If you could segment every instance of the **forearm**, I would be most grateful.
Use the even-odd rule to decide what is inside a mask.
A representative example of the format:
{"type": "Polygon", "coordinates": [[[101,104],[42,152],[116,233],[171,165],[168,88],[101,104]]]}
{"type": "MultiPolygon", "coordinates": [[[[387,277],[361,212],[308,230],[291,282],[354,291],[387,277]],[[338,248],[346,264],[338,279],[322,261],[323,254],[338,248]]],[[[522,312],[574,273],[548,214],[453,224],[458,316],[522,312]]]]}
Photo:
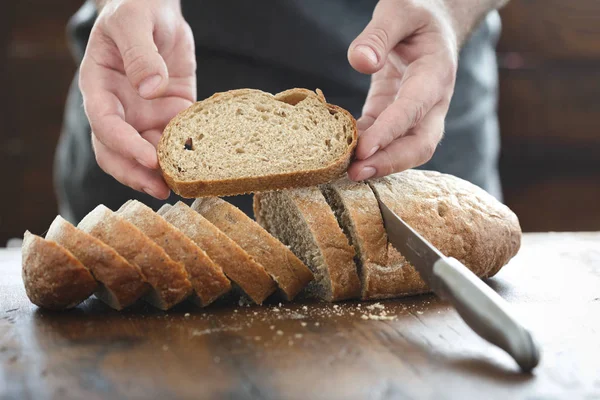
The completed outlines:
{"type": "Polygon", "coordinates": [[[493,10],[503,7],[510,0],[443,0],[451,17],[453,26],[457,36],[457,43],[459,49],[469,37],[471,33],[488,13],[493,10]]]}

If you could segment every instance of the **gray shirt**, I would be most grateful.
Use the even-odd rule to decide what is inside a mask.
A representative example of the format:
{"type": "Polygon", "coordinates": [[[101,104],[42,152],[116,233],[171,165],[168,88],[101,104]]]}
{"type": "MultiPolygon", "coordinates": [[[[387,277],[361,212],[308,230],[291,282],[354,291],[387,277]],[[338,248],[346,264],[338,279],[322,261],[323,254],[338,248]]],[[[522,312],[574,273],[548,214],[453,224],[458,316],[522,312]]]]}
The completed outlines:
{"type": "MultiPolygon", "coordinates": [[[[321,88],[330,102],[342,106],[358,117],[368,90],[370,78],[353,70],[347,62],[346,54],[349,45],[368,23],[376,0],[264,0],[253,2],[229,0],[211,1],[182,0],[183,14],[193,30],[196,45],[198,98],[208,97],[215,92],[244,87],[256,88],[275,93],[293,87],[321,88]]],[[[432,160],[423,167],[453,174],[473,182],[500,198],[497,164],[499,146],[496,110],[497,90],[497,69],[494,49],[500,29],[499,15],[494,11],[488,15],[461,50],[455,91],[447,118],[445,135],[432,160]]],[[[117,207],[128,198],[138,198],[155,207],[161,203],[122,186],[101,171],[96,164],[90,144],[90,129],[81,106],[81,95],[75,83],[71,86],[65,114],[65,122],[56,158],[55,178],[58,190],[61,212],[73,221],[77,221],[99,202],[117,207]]],[[[69,33],[75,58],[80,63],[96,12],[89,0],[70,22],[69,33]]],[[[250,210],[248,197],[239,197],[232,201],[246,210],[250,210]]]]}

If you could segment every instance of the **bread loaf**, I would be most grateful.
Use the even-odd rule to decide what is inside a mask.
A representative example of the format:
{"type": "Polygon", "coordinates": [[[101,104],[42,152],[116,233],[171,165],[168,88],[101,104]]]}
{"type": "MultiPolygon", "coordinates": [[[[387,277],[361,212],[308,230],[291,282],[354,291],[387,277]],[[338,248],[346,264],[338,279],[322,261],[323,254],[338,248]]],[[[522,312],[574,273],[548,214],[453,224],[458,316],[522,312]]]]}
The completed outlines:
{"type": "Polygon", "coordinates": [[[97,289],[97,283],[87,268],[70,252],[55,242],[43,238],[26,231],[22,245],[22,276],[27,296],[33,304],[49,309],[56,310],[68,309],[74,307],[90,296],[97,289]]]}
{"type": "Polygon", "coordinates": [[[155,307],[166,310],[186,299],[192,292],[192,287],[183,265],[172,260],[161,247],[155,243],[135,226],[103,205],[99,205],[81,220],[77,227],[112,247],[122,256],[131,263],[139,267],[152,288],[144,298],[155,307]]]}
{"type": "Polygon", "coordinates": [[[275,281],[287,300],[292,300],[313,278],[311,271],[285,246],[266,231],[262,227],[233,205],[219,198],[212,197],[198,199],[193,203],[192,208],[201,214],[235,242],[259,263],[263,266],[275,281]]]}
{"type": "Polygon", "coordinates": [[[447,256],[458,259],[480,277],[489,277],[495,274],[518,252],[520,245],[521,231],[518,219],[511,210],[482,189],[466,181],[454,176],[431,171],[409,170],[369,182],[376,195],[394,212],[447,256]]]}
{"type": "Polygon", "coordinates": [[[61,245],[68,250],[88,269],[99,283],[95,295],[112,308],[120,310],[132,304],[145,294],[149,288],[139,267],[129,262],[108,245],[74,226],[60,216],[57,216],[51,225],[46,235],[46,239],[51,240],[61,245]]]}
{"type": "Polygon", "coordinates": [[[320,90],[316,93],[305,89],[293,89],[274,95],[257,90],[243,89],[216,94],[191,106],[172,119],[165,129],[157,148],[159,161],[165,180],[174,192],[184,197],[220,196],[320,184],[336,178],[345,172],[357,140],[356,124],[350,113],[336,106],[327,104],[320,90]]]}
{"type": "Polygon", "coordinates": [[[310,267],[315,276],[315,282],[308,286],[314,294],[327,301],[336,301],[360,297],[360,283],[354,261],[355,252],[340,228],[332,211],[317,187],[310,188],[290,189],[277,192],[258,193],[254,197],[254,211],[257,221],[271,234],[290,247],[295,254],[310,267]]]}
{"type": "Polygon", "coordinates": [[[244,250],[201,215],[182,202],[178,202],[167,210],[163,215],[164,219],[179,229],[208,254],[213,261],[222,268],[226,276],[234,282],[256,303],[260,304],[277,289],[275,283],[267,273],[262,265],[253,260],[244,250]]]}
{"type": "Polygon", "coordinates": [[[231,286],[230,282],[223,273],[222,269],[209,258],[204,251],[178,229],[152,210],[151,208],[136,200],[132,200],[124,205],[116,212],[124,218],[133,224],[163,249],[173,260],[182,264],[185,268],[195,293],[191,300],[201,306],[206,306],[230,290],[231,286]]]}

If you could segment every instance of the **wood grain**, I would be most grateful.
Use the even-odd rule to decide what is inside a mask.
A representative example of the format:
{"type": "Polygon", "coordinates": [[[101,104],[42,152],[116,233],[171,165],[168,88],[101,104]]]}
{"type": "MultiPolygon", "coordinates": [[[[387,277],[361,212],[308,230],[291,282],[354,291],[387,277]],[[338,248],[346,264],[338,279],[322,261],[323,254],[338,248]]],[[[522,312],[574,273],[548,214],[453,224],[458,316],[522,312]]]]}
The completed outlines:
{"type": "Polygon", "coordinates": [[[511,303],[517,314],[535,331],[544,351],[541,364],[533,375],[521,374],[509,356],[476,337],[447,304],[430,295],[379,303],[351,302],[334,305],[317,303],[250,306],[220,304],[203,310],[187,304],[165,313],[139,305],[126,312],[114,312],[93,298],[71,312],[51,313],[35,308],[25,297],[20,276],[19,250],[0,251],[0,399],[55,398],[117,399],[122,398],[169,399],[183,398],[272,399],[388,399],[395,398],[468,399],[597,398],[600,394],[600,343],[596,337],[600,327],[600,233],[526,234],[520,254],[489,284],[511,303]],[[363,315],[382,315],[384,310],[393,320],[364,319],[363,315]]]}

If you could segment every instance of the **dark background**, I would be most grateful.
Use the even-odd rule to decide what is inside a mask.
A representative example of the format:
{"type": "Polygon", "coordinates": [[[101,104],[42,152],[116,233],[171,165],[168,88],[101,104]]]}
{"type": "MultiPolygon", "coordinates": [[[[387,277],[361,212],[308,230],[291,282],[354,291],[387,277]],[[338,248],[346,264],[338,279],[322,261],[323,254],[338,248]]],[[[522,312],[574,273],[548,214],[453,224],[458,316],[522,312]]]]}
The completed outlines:
{"type": "MultiPolygon", "coordinates": [[[[519,216],[524,231],[559,231],[600,230],[600,2],[596,0],[513,0],[502,12],[504,30],[498,50],[500,58],[500,115],[502,134],[501,170],[506,202],[519,216]]],[[[0,169],[2,176],[0,203],[0,247],[8,238],[21,236],[26,228],[38,234],[45,231],[56,214],[57,207],[52,184],[53,155],[61,126],[64,102],[75,68],[65,40],[65,26],[68,19],[81,4],[81,0],[21,0],[0,2],[0,169]]]]}

